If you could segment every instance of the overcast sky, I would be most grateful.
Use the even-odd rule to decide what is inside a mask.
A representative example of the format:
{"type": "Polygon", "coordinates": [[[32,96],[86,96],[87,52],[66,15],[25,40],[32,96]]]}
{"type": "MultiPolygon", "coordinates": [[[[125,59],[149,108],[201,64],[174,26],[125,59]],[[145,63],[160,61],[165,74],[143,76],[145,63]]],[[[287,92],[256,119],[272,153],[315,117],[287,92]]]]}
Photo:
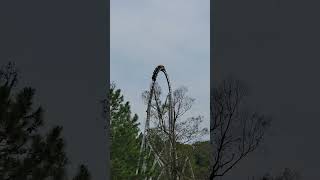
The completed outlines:
{"type": "Polygon", "coordinates": [[[110,22],[111,54],[110,64],[111,70],[111,81],[115,82],[118,88],[122,89],[126,100],[130,101],[132,105],[132,110],[139,115],[141,124],[144,124],[146,107],[141,98],[141,94],[143,90],[147,90],[150,86],[152,73],[155,67],[160,64],[165,66],[169,75],[173,90],[183,85],[188,88],[188,95],[196,99],[195,103],[191,111],[185,117],[200,115],[205,116],[203,126],[209,127],[209,105],[210,83],[210,11],[209,0],[203,0],[199,1],[193,0],[139,0],[135,1],[129,0],[111,0],[111,24],[110,22]]]}

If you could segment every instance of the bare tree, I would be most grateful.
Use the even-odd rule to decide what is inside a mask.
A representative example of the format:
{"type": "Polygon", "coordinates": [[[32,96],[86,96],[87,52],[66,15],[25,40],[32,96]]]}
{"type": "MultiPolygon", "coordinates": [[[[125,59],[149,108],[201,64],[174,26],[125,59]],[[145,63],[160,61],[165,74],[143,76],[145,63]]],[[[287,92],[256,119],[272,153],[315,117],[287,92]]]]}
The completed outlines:
{"type": "Polygon", "coordinates": [[[211,112],[210,137],[212,145],[212,162],[209,179],[212,180],[218,177],[224,176],[228,172],[250,153],[257,149],[264,137],[266,130],[270,123],[270,118],[257,112],[251,111],[245,108],[245,98],[248,97],[248,87],[241,81],[230,77],[219,84],[214,89],[211,106],[211,112]]]}
{"type": "MultiPolygon", "coordinates": [[[[183,86],[173,91],[173,103],[174,113],[175,133],[176,141],[180,143],[189,143],[198,140],[205,135],[209,133],[207,128],[201,128],[200,126],[203,121],[204,117],[200,115],[187,118],[185,119],[181,117],[191,109],[195,99],[187,96],[188,89],[183,86]]],[[[168,133],[168,123],[165,122],[168,118],[168,97],[162,97],[163,93],[161,87],[156,83],[154,91],[155,97],[152,103],[151,108],[151,115],[153,119],[153,123],[155,128],[160,129],[164,135],[168,133]],[[162,102],[161,98],[166,100],[163,101],[162,102]]],[[[142,95],[143,100],[147,103],[149,96],[149,91],[144,91],[142,95]]]]}
{"type": "MultiPolygon", "coordinates": [[[[155,84],[154,89],[154,94],[153,99],[150,106],[151,118],[151,122],[153,122],[153,128],[150,129],[149,134],[155,133],[158,138],[159,136],[161,140],[157,139],[156,143],[153,143],[153,147],[159,147],[155,150],[157,154],[161,154],[163,148],[167,142],[174,142],[174,144],[183,144],[192,142],[197,140],[204,135],[208,133],[208,128],[201,128],[200,125],[203,121],[203,116],[198,116],[185,119],[183,117],[191,108],[195,100],[187,95],[187,91],[188,91],[186,87],[181,87],[173,91],[172,96],[173,115],[174,129],[174,139],[169,139],[173,136],[169,133],[173,133],[169,129],[169,104],[168,100],[169,96],[162,92],[162,90],[158,84],[155,84]]],[[[184,177],[184,173],[187,165],[188,159],[185,155],[175,151],[177,163],[175,169],[181,169],[177,171],[179,177],[184,177]]],[[[147,105],[150,97],[150,91],[146,91],[141,94],[147,105]]],[[[166,161],[165,159],[169,157],[163,157],[164,161],[166,161]]],[[[174,151],[177,150],[173,147],[174,151]]]]}

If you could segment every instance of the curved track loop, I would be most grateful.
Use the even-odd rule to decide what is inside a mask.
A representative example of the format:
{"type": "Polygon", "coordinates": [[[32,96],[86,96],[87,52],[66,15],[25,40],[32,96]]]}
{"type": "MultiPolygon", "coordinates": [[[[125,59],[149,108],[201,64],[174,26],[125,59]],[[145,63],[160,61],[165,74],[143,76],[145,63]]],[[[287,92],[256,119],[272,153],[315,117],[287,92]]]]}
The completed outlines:
{"type": "MultiPolygon", "coordinates": [[[[174,111],[171,86],[170,82],[169,77],[163,65],[158,65],[155,69],[152,76],[152,81],[149,93],[147,110],[147,114],[143,136],[141,144],[140,153],[137,170],[136,169],[136,174],[145,174],[147,166],[147,160],[145,155],[142,154],[145,152],[149,152],[149,157],[151,153],[154,155],[154,160],[151,169],[152,171],[157,164],[160,167],[161,171],[157,179],[159,179],[164,175],[167,177],[164,179],[178,180],[185,168],[187,162],[188,160],[191,170],[193,177],[189,179],[194,179],[193,171],[189,159],[187,158],[182,172],[177,172],[177,164],[176,160],[178,159],[176,152],[175,129],[175,124],[173,115],[174,111]],[[152,98],[156,99],[155,88],[157,77],[160,72],[161,72],[165,75],[169,92],[168,97],[167,95],[168,101],[169,110],[168,112],[169,130],[168,134],[169,144],[165,145],[160,153],[154,149],[149,140],[148,131],[150,128],[151,108],[152,98]]],[[[159,110],[158,106],[158,115],[161,116],[161,112],[159,110]]],[[[145,179],[152,180],[152,176],[145,179]]],[[[162,118],[160,116],[159,120],[160,122],[162,118]]]]}
{"type": "Polygon", "coordinates": [[[150,93],[148,98],[147,115],[141,146],[139,159],[136,174],[141,173],[145,173],[146,169],[146,159],[145,157],[141,157],[141,154],[149,148],[151,153],[152,152],[153,152],[155,156],[155,160],[152,167],[153,169],[156,163],[157,164],[164,170],[167,170],[167,172],[173,172],[174,174],[176,161],[175,146],[174,138],[175,140],[174,129],[173,115],[172,96],[172,92],[169,77],[163,65],[158,65],[155,69],[152,76],[152,81],[150,89],[150,93]],[[168,97],[169,111],[169,140],[170,144],[169,147],[165,148],[163,153],[169,153],[166,155],[169,155],[171,162],[162,162],[165,161],[161,158],[161,154],[157,153],[153,148],[150,143],[149,143],[147,134],[150,127],[151,109],[152,98],[155,96],[154,90],[157,78],[159,72],[163,72],[166,78],[167,83],[169,91],[168,97]]]}

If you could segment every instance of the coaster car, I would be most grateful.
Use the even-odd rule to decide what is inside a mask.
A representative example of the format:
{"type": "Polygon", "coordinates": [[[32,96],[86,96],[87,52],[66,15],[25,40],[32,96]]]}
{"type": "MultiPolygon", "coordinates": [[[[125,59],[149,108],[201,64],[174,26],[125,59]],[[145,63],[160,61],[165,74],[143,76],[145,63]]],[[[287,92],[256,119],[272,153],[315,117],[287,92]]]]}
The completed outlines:
{"type": "Polygon", "coordinates": [[[164,71],[165,69],[163,65],[158,65],[155,69],[153,73],[152,80],[155,81],[156,79],[156,77],[159,72],[160,71],[164,71]]]}

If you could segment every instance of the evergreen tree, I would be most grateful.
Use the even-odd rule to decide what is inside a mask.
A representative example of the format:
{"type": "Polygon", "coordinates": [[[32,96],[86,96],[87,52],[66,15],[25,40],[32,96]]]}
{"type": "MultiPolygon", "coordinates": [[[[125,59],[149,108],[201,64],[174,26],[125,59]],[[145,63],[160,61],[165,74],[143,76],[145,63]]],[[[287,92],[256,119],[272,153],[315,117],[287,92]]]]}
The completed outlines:
{"type": "Polygon", "coordinates": [[[139,139],[138,117],[136,114],[132,116],[129,102],[124,102],[124,98],[122,94],[120,89],[116,89],[115,85],[113,83],[110,89],[109,96],[110,114],[111,146],[111,172],[113,180],[132,179],[139,179],[135,174],[139,157],[140,143],[141,135],[139,139]]]}
{"type": "Polygon", "coordinates": [[[39,128],[43,125],[43,109],[40,107],[33,109],[33,100],[35,92],[34,88],[26,87],[16,93],[13,92],[17,84],[18,76],[17,72],[13,64],[9,63],[5,68],[1,69],[0,74],[0,154],[0,179],[8,179],[12,180],[25,179],[39,179],[39,180],[51,177],[57,180],[65,177],[65,165],[67,164],[68,160],[64,151],[64,141],[60,136],[62,128],[60,127],[54,127],[46,136],[42,136],[39,132],[39,128]]]}
{"type": "Polygon", "coordinates": [[[26,87],[21,90],[16,90],[18,75],[13,63],[10,63],[0,70],[0,180],[43,180],[47,179],[58,180],[66,180],[66,166],[68,162],[68,159],[65,152],[65,143],[63,138],[61,137],[62,127],[58,126],[54,127],[45,134],[39,132],[44,124],[43,109],[40,107],[35,108],[33,101],[35,93],[34,89],[30,87],[26,87]]]}
{"type": "Polygon", "coordinates": [[[72,179],[75,180],[90,180],[91,178],[91,176],[86,166],[84,165],[80,165],[78,171],[77,175],[72,179]]]}
{"type": "MultiPolygon", "coordinates": [[[[129,102],[125,102],[121,90],[116,88],[115,84],[111,84],[108,101],[109,105],[104,108],[110,108],[110,123],[111,155],[111,176],[113,180],[140,180],[145,178],[140,176],[142,175],[136,176],[135,174],[138,163],[140,152],[140,148],[142,135],[139,131],[138,117],[136,114],[132,115],[129,102]]],[[[191,165],[194,170],[195,179],[203,179],[207,176],[208,172],[209,163],[208,159],[210,151],[208,147],[210,142],[197,142],[193,145],[189,144],[178,143],[177,152],[184,158],[180,158],[178,163],[182,169],[186,155],[190,158],[191,165]]],[[[150,129],[148,132],[153,145],[159,152],[163,147],[163,133],[157,129],[150,129]]],[[[147,160],[147,171],[145,175],[157,177],[160,172],[156,167],[151,173],[150,169],[154,160],[154,156],[150,156],[147,160]]],[[[191,176],[188,164],[187,164],[185,168],[191,176]]],[[[160,179],[166,179],[169,177],[163,177],[160,179]]]]}

